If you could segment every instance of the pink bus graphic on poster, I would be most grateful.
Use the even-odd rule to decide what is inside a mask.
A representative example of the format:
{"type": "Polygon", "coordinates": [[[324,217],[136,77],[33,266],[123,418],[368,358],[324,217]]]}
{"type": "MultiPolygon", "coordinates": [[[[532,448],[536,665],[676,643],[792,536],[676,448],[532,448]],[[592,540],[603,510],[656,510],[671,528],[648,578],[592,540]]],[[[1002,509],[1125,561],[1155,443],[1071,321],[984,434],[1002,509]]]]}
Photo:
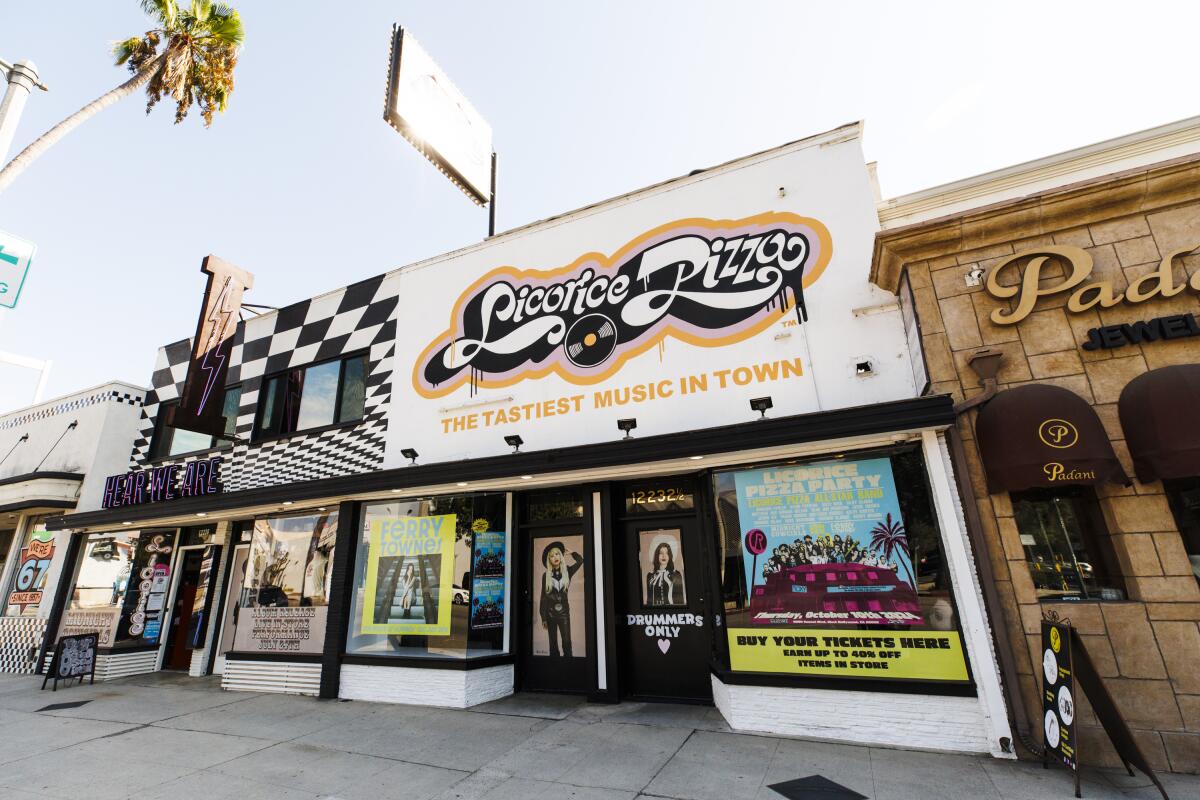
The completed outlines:
{"type": "Polygon", "coordinates": [[[853,459],[849,459],[737,472],[735,480],[744,551],[743,558],[752,625],[916,625],[922,622],[910,549],[888,458],[853,459]]]}

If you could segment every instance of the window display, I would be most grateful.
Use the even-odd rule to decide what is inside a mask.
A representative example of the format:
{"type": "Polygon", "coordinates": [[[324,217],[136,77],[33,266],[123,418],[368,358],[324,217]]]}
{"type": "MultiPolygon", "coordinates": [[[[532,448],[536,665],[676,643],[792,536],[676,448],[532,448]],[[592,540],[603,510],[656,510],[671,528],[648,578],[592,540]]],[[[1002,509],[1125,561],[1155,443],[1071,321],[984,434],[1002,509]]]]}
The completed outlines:
{"type": "Polygon", "coordinates": [[[15,531],[0,531],[0,575],[3,575],[4,559],[11,552],[11,557],[16,563],[5,599],[5,616],[35,616],[43,603],[50,600],[44,594],[55,558],[63,558],[61,549],[56,548],[54,534],[46,530],[44,517],[26,521],[26,532],[18,548],[11,550],[15,531]]]}
{"type": "Polygon", "coordinates": [[[1163,481],[1164,490],[1183,541],[1194,576],[1200,581],[1200,478],[1190,478],[1167,480],[1163,481]]]}
{"type": "Polygon", "coordinates": [[[282,652],[316,654],[323,651],[328,608],[328,590],[337,533],[338,512],[331,511],[254,520],[250,547],[233,638],[233,650],[247,652],[282,652]]]}
{"type": "Polygon", "coordinates": [[[502,653],[504,646],[505,585],[508,542],[505,494],[465,495],[366,505],[357,558],[347,654],[461,658],[502,653]]]}
{"type": "Polygon", "coordinates": [[[1011,493],[1014,515],[1034,585],[1041,600],[1122,600],[1126,597],[1116,577],[1118,570],[1094,491],[1087,487],[1063,487],[1054,489],[1037,489],[1011,493]]]}
{"type": "Polygon", "coordinates": [[[151,646],[157,644],[161,635],[176,537],[176,530],[90,534],[86,537],[75,571],[71,598],[60,628],[60,636],[95,632],[99,635],[99,647],[124,648],[151,646]]]}
{"type": "Polygon", "coordinates": [[[949,577],[942,565],[940,541],[920,452],[911,447],[847,457],[791,463],[718,473],[715,477],[724,562],[721,569],[732,671],[849,677],[966,682],[968,678],[949,577]]]}

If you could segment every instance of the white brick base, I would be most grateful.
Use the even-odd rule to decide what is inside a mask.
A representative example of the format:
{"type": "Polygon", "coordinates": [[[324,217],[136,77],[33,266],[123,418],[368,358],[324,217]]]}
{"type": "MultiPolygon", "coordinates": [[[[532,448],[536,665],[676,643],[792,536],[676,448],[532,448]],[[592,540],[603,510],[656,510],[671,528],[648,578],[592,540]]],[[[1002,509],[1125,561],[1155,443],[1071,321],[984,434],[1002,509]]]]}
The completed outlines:
{"type": "Polygon", "coordinates": [[[342,665],[340,677],[340,697],[345,699],[458,708],[466,708],[513,694],[514,678],[514,667],[510,664],[478,669],[468,670],[356,665],[342,665]]]}
{"type": "Polygon", "coordinates": [[[733,729],[803,737],[832,741],[913,749],[965,753],[990,753],[984,716],[978,698],[870,692],[752,686],[725,684],[714,676],[712,680],[715,704],[733,729]]]}

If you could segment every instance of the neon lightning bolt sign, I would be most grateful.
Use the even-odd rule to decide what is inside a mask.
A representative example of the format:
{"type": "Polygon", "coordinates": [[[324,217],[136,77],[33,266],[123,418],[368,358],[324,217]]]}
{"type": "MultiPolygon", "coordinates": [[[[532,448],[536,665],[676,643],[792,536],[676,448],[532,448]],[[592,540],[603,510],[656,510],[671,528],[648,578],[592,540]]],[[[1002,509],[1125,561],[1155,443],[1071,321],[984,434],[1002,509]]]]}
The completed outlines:
{"type": "Polygon", "coordinates": [[[227,356],[221,350],[227,340],[222,337],[235,310],[229,307],[228,303],[232,281],[232,276],[226,276],[206,322],[212,323],[208,327],[208,337],[203,348],[204,356],[199,368],[208,373],[205,385],[196,410],[198,417],[203,415],[213,387],[225,372],[227,356]],[[216,364],[209,364],[211,358],[216,364]]]}
{"type": "Polygon", "coordinates": [[[236,333],[243,292],[253,286],[253,275],[215,256],[209,255],[203,261],[201,269],[208,277],[204,300],[193,342],[191,358],[179,405],[168,408],[166,421],[170,426],[219,436],[225,433],[225,420],[221,403],[209,403],[210,399],[224,388],[229,365],[228,344],[236,333]]]}

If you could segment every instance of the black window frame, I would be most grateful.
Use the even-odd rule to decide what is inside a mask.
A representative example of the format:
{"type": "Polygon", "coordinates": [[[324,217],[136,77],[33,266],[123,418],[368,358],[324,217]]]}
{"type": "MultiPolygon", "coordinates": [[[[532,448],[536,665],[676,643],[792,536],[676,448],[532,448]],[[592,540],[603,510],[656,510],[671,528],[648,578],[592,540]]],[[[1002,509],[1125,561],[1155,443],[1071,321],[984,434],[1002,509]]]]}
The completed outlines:
{"type": "MultiPolygon", "coordinates": [[[[151,441],[149,461],[154,462],[189,457],[193,455],[232,447],[233,443],[232,439],[215,436],[210,437],[209,446],[175,454],[169,454],[170,445],[163,447],[163,436],[169,428],[172,432],[172,442],[177,429],[166,424],[167,412],[169,408],[179,406],[180,400],[161,402],[156,413],[153,437],[151,441]]],[[[240,409],[240,394],[244,389],[243,383],[239,382],[225,387],[222,393],[222,409],[228,392],[235,389],[239,390],[239,411],[240,409]]],[[[234,434],[236,435],[237,415],[233,420],[234,434]]]]}
{"type": "MultiPolygon", "coordinates": [[[[277,371],[263,376],[260,384],[251,439],[255,443],[279,439],[361,424],[365,417],[366,387],[370,374],[370,364],[369,351],[364,349],[277,371]],[[288,431],[264,432],[262,426],[267,406],[268,389],[272,382],[295,372],[300,372],[335,362],[339,363],[338,380],[334,399],[333,422],[307,428],[298,428],[288,431]],[[353,419],[338,421],[341,415],[347,364],[355,359],[362,359],[363,363],[364,405],[362,414],[353,419]]],[[[276,397],[275,402],[277,409],[282,402],[284,392],[276,397]]]]}
{"type": "MultiPolygon", "coordinates": [[[[1047,596],[1037,598],[1041,603],[1068,602],[1123,602],[1129,599],[1128,583],[1116,552],[1112,536],[1104,517],[1098,494],[1092,486],[1066,485],[1053,487],[1037,487],[1008,493],[1013,509],[1013,521],[1019,537],[1022,533],[1017,505],[1024,500],[1053,502],[1055,498],[1065,499],[1074,506],[1075,517],[1081,522],[1080,537],[1087,552],[1088,562],[1096,578],[1098,592],[1094,595],[1080,582],[1080,596],[1047,596]],[[1121,593],[1121,598],[1107,598],[1103,596],[1104,589],[1115,589],[1121,593]],[[1097,564],[1101,568],[1098,575],[1097,564]]],[[[1024,562],[1032,580],[1034,571],[1026,550],[1024,562]]],[[[1077,554],[1073,555],[1078,562],[1077,554]]]]}
{"type": "Polygon", "coordinates": [[[1178,530],[1194,576],[1200,583],[1200,573],[1192,559],[1200,554],[1200,514],[1192,511],[1190,505],[1183,495],[1200,490],[1200,476],[1192,477],[1166,479],[1162,481],[1164,491],[1178,530]]]}

